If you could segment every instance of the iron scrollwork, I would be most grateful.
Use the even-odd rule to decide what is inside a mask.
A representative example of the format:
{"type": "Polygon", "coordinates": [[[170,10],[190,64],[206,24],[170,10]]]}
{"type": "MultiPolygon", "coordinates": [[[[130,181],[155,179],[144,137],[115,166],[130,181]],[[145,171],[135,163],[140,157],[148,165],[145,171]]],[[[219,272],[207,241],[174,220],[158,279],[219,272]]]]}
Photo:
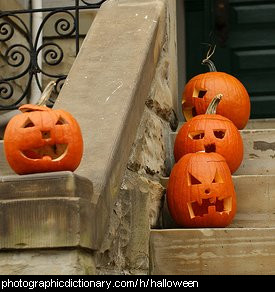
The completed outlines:
{"type": "Polygon", "coordinates": [[[48,8],[8,11],[0,11],[0,110],[9,110],[19,108],[17,107],[30,97],[31,89],[31,85],[34,79],[41,92],[43,89],[39,75],[40,74],[56,82],[55,91],[57,96],[67,76],[65,73],[55,73],[55,70],[47,70],[52,67],[55,68],[64,61],[64,52],[60,44],[53,40],[43,40],[42,44],[38,44],[46,24],[51,22],[56,37],[62,39],[75,38],[75,56],[78,54],[80,38],[79,29],[79,9],[89,9],[98,8],[107,0],[103,0],[92,3],[86,0],[75,0],[75,6],[48,8]],[[38,29],[35,37],[32,36],[32,28],[26,24],[26,19],[32,19],[32,14],[42,11],[45,15],[38,29]],[[38,63],[38,56],[42,59],[43,67],[38,63]],[[22,15],[24,15],[24,21],[22,15]]]}

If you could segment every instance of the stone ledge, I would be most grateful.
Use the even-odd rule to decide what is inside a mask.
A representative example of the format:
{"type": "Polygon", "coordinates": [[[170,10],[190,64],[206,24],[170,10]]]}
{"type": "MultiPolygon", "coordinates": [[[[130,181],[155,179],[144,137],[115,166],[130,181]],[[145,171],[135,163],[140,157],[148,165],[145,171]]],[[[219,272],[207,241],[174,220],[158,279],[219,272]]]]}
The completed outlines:
{"type": "Polygon", "coordinates": [[[2,252],[0,254],[0,275],[75,275],[92,275],[96,273],[95,265],[91,251],[86,250],[80,248],[72,249],[50,249],[14,250],[2,252]]]}
{"type": "Polygon", "coordinates": [[[93,190],[92,183],[86,179],[74,174],[70,172],[58,172],[51,173],[17,176],[18,175],[0,177],[0,249],[22,249],[45,248],[72,247],[80,246],[86,248],[93,249],[97,248],[96,244],[95,221],[95,206],[91,201],[93,190]]]}
{"type": "Polygon", "coordinates": [[[92,197],[93,190],[93,186],[91,182],[87,179],[79,176],[69,171],[63,171],[59,172],[41,173],[36,174],[24,175],[18,175],[0,176],[0,200],[22,199],[31,198],[56,197],[80,197],[87,200],[91,201],[92,197]]]}
{"type": "Polygon", "coordinates": [[[156,230],[151,231],[150,240],[150,258],[151,274],[158,275],[210,275],[249,274],[253,275],[258,274],[275,274],[275,228],[234,228],[192,229],[156,230]]]}

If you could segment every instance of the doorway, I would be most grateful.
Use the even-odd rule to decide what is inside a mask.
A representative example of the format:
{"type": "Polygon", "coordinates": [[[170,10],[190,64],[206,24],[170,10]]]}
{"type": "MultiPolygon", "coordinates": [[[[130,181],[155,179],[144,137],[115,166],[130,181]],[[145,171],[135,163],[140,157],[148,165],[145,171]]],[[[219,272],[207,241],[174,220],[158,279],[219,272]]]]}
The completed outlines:
{"type": "Polygon", "coordinates": [[[201,61],[205,58],[208,48],[206,43],[216,44],[216,51],[212,58],[218,70],[231,74],[240,80],[246,88],[250,96],[251,104],[251,113],[250,118],[275,118],[275,0],[184,0],[185,26],[186,50],[186,81],[198,74],[208,71],[206,67],[201,65],[201,61]]]}

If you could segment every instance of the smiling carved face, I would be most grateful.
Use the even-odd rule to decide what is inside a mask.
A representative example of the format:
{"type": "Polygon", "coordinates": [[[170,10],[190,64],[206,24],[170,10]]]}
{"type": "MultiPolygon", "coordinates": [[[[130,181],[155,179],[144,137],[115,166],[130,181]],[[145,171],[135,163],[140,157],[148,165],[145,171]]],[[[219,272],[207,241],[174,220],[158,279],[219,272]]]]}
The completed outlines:
{"type": "Polygon", "coordinates": [[[186,155],[178,161],[172,170],[169,181],[167,193],[167,199],[170,212],[173,218],[179,225],[187,227],[225,227],[231,222],[236,212],[236,196],[232,180],[230,171],[223,157],[216,153],[195,153],[186,155]]]}
{"type": "Polygon", "coordinates": [[[83,142],[81,132],[78,123],[69,113],[62,110],[53,110],[43,106],[24,105],[20,109],[24,113],[13,117],[6,127],[4,139],[4,144],[6,157],[12,169],[18,174],[22,174],[68,170],[73,171],[77,168],[81,160],[83,152],[83,142]]]}

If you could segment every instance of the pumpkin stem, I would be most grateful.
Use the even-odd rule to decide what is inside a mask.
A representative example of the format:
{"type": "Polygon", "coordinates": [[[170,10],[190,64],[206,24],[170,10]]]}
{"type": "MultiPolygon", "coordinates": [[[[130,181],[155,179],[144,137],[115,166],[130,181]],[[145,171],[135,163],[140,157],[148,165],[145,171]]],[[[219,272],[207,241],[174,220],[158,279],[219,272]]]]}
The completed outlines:
{"type": "Polygon", "coordinates": [[[46,106],[46,104],[50,97],[54,87],[57,84],[53,81],[50,81],[45,88],[38,102],[37,101],[37,105],[42,106],[46,106]]]}
{"type": "Polygon", "coordinates": [[[214,61],[212,61],[209,59],[204,59],[201,64],[209,66],[208,67],[210,72],[217,72],[217,70],[213,62],[214,61]]]}
{"type": "Polygon", "coordinates": [[[216,44],[213,48],[212,45],[209,45],[209,49],[207,53],[205,60],[204,58],[201,64],[209,66],[208,67],[210,72],[217,72],[217,70],[214,64],[210,59],[214,53],[216,48],[216,44]]]}
{"type": "Polygon", "coordinates": [[[206,114],[216,114],[217,107],[222,98],[223,95],[221,94],[219,94],[215,96],[210,103],[206,111],[206,114]]]}

